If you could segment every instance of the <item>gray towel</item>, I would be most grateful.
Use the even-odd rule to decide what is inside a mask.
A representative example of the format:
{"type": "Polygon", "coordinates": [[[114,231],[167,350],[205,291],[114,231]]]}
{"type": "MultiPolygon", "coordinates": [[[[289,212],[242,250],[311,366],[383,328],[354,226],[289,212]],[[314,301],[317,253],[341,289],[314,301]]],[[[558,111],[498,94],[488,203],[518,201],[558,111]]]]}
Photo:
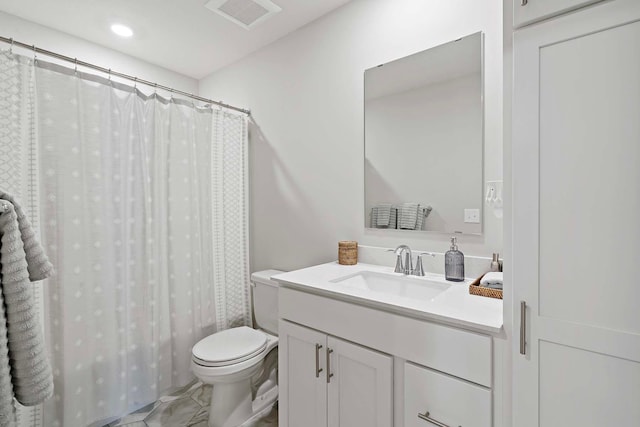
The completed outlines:
{"type": "Polygon", "coordinates": [[[425,220],[428,216],[432,209],[431,205],[425,207],[419,206],[418,211],[418,215],[417,219],[416,230],[423,230],[423,228],[425,220]]]}
{"type": "Polygon", "coordinates": [[[400,229],[415,230],[417,225],[418,211],[419,204],[414,202],[402,203],[400,210],[399,227],[400,229]]]}
{"type": "Polygon", "coordinates": [[[23,243],[29,275],[30,281],[39,281],[51,276],[53,273],[53,266],[45,255],[42,247],[37,239],[36,234],[25,213],[16,200],[14,196],[0,189],[0,199],[5,200],[13,205],[17,219],[21,239],[23,243]]]}
{"type": "MultiPolygon", "coordinates": [[[[6,208],[0,215],[0,270],[1,274],[0,289],[5,309],[2,317],[5,322],[0,321],[0,361],[7,363],[1,358],[8,350],[11,387],[17,401],[23,405],[30,406],[41,403],[53,395],[53,380],[38,319],[38,315],[33,299],[33,290],[30,282],[48,277],[54,270],[36,239],[35,233],[24,215],[21,219],[17,208],[7,200],[0,200],[0,204],[6,208]]],[[[6,396],[12,394],[3,392],[0,401],[0,414],[9,420],[13,413],[13,408],[6,407],[6,396]]],[[[1,387],[7,387],[6,375],[2,375],[1,387]]],[[[8,367],[0,364],[0,371],[5,372],[8,367]]]]}
{"type": "Polygon", "coordinates": [[[389,227],[390,221],[391,211],[392,205],[387,203],[383,203],[376,206],[377,212],[377,228],[384,227],[386,228],[389,227]]]}

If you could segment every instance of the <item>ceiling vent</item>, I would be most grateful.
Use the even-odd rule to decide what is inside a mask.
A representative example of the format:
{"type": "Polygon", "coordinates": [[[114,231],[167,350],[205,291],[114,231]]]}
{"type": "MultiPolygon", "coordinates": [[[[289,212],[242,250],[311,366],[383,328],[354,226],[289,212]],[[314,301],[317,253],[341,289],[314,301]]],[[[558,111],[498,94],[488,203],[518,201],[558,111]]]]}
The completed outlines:
{"type": "Polygon", "coordinates": [[[268,0],[210,0],[205,7],[219,14],[225,18],[248,30],[282,10],[279,6],[268,0]]]}

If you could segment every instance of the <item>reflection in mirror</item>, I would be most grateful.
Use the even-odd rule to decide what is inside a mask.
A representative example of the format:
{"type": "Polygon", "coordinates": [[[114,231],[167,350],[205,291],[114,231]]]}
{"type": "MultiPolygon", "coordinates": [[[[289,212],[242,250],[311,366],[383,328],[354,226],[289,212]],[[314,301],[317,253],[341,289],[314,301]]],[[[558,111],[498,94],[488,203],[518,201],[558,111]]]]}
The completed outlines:
{"type": "Polygon", "coordinates": [[[376,228],[478,234],[482,232],[483,144],[483,116],[482,33],[472,35],[365,71],[365,227],[376,228]]]}

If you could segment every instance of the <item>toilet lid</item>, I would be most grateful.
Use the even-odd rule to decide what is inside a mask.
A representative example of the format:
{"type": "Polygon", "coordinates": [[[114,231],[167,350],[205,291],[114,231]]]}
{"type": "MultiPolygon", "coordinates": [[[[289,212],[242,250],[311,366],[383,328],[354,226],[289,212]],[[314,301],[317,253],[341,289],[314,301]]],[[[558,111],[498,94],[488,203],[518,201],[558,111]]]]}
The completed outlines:
{"type": "Polygon", "coordinates": [[[244,326],[233,328],[216,333],[205,338],[198,342],[193,348],[192,352],[194,357],[210,366],[222,366],[248,359],[260,353],[266,348],[267,342],[267,337],[263,332],[244,326]]]}

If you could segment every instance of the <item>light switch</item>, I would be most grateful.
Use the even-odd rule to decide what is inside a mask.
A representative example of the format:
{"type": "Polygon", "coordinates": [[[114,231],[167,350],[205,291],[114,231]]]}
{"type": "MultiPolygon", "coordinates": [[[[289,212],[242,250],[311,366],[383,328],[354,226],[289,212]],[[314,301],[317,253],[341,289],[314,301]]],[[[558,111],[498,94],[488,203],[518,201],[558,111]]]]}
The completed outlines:
{"type": "Polygon", "coordinates": [[[467,223],[472,223],[479,224],[480,222],[480,210],[478,209],[464,209],[464,222],[467,223]]]}

